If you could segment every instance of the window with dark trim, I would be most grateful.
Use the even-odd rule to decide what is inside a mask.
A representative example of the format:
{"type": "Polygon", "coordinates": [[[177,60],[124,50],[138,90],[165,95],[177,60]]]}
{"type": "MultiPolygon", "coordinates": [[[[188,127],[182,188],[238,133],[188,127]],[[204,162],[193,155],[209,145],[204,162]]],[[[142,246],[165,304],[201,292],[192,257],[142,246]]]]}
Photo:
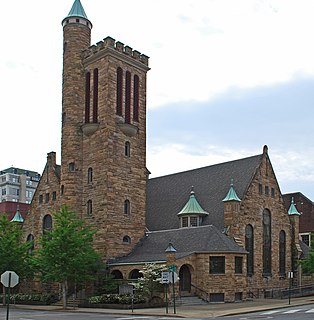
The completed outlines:
{"type": "Polygon", "coordinates": [[[244,273],[243,272],[243,257],[237,256],[235,258],[235,273],[240,274],[244,273]]]}
{"type": "Polygon", "coordinates": [[[128,71],[126,71],[125,88],[125,123],[130,123],[131,121],[131,73],[128,71]]]}
{"type": "Polygon", "coordinates": [[[268,195],[269,195],[269,187],[267,186],[265,186],[265,194],[268,195]]]}
{"type": "Polygon", "coordinates": [[[45,203],[48,203],[49,201],[49,197],[50,197],[49,193],[46,193],[45,196],[45,203]]]}
{"type": "Polygon", "coordinates": [[[43,221],[43,232],[51,231],[52,229],[52,219],[51,215],[48,214],[44,216],[43,221]]]}
{"type": "Polygon", "coordinates": [[[90,121],[90,72],[87,72],[85,76],[85,123],[89,123],[90,121]]]}
{"type": "Polygon", "coordinates": [[[28,251],[29,254],[32,254],[34,250],[34,236],[31,234],[30,233],[27,237],[26,241],[29,243],[30,243],[30,245],[28,251]]]}
{"type": "Polygon", "coordinates": [[[275,189],[273,188],[271,188],[271,197],[274,198],[275,196],[275,189]]]}
{"type": "Polygon", "coordinates": [[[281,276],[285,276],[286,272],[286,234],[284,230],[281,230],[279,234],[279,273],[281,276]]]}
{"type": "Polygon", "coordinates": [[[266,208],[263,212],[263,273],[266,277],[271,275],[271,258],[272,254],[271,249],[271,215],[270,213],[266,208]]]}
{"type": "Polygon", "coordinates": [[[188,227],[188,217],[182,217],[181,219],[182,223],[182,227],[188,227]]]}
{"type": "Polygon", "coordinates": [[[138,75],[134,75],[133,92],[133,120],[137,122],[139,122],[139,79],[138,75]]]}
{"type": "Polygon", "coordinates": [[[64,185],[62,185],[61,188],[61,197],[64,193],[64,185]]]}
{"type": "Polygon", "coordinates": [[[92,204],[92,200],[88,200],[87,203],[87,212],[86,210],[87,215],[92,215],[93,211],[92,204]]]}
{"type": "Polygon", "coordinates": [[[93,123],[97,123],[98,121],[98,70],[96,67],[93,72],[93,123]]]}
{"type": "Polygon", "coordinates": [[[263,193],[263,189],[262,184],[259,184],[258,188],[259,186],[259,194],[262,194],[263,193]]]}
{"type": "Polygon", "coordinates": [[[123,239],[123,243],[131,243],[131,238],[128,236],[124,236],[123,239]]]}
{"type": "Polygon", "coordinates": [[[254,271],[254,234],[252,224],[251,226],[250,224],[246,226],[245,231],[245,248],[247,252],[248,250],[247,261],[247,273],[249,276],[253,275],[254,271]]]}
{"type": "Polygon", "coordinates": [[[87,180],[88,184],[91,184],[93,181],[93,170],[90,166],[88,169],[87,180]]]}
{"type": "Polygon", "coordinates": [[[56,191],[53,191],[52,196],[52,200],[55,201],[57,197],[57,195],[56,191]]]}
{"type": "Polygon", "coordinates": [[[126,157],[130,157],[130,143],[131,142],[127,141],[125,143],[125,155],[126,157]]]}
{"type": "Polygon", "coordinates": [[[43,196],[41,193],[39,196],[39,204],[42,204],[43,202],[43,196]]]}
{"type": "Polygon", "coordinates": [[[73,162],[69,163],[68,168],[70,172],[74,172],[75,170],[75,164],[76,163],[73,162]]]}
{"type": "Polygon", "coordinates": [[[212,274],[224,274],[225,272],[225,257],[223,256],[210,256],[209,261],[209,273],[212,274]]]}
{"type": "Polygon", "coordinates": [[[124,202],[124,214],[130,214],[130,202],[127,198],[124,202]]]}
{"type": "Polygon", "coordinates": [[[123,93],[123,71],[121,67],[118,67],[117,69],[117,73],[116,94],[116,111],[117,115],[122,116],[122,111],[123,93]]]}

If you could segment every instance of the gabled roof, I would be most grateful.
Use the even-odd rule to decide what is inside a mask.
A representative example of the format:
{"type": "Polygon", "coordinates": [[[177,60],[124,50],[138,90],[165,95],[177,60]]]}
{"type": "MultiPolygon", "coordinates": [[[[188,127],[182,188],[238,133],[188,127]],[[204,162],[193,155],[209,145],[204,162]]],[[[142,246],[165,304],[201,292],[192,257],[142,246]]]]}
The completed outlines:
{"type": "Polygon", "coordinates": [[[235,241],[231,239],[225,234],[218,230],[215,226],[207,225],[208,226],[195,227],[151,232],[147,233],[135,247],[129,255],[115,259],[109,263],[110,265],[121,264],[125,264],[147,262],[166,262],[166,256],[165,251],[170,243],[176,248],[176,259],[179,259],[195,253],[237,253],[241,254],[246,253],[245,249],[237,245],[235,241]]]}
{"type": "Polygon", "coordinates": [[[223,229],[224,224],[223,219],[223,200],[228,192],[230,185],[230,179],[233,178],[234,183],[237,187],[237,195],[242,199],[261,162],[262,154],[254,156],[214,165],[151,179],[148,180],[147,189],[147,211],[146,222],[148,230],[152,231],[155,230],[174,229],[179,228],[179,219],[177,214],[181,209],[186,201],[190,187],[192,184],[197,195],[198,200],[202,207],[209,215],[204,217],[203,224],[206,225],[212,224],[219,228],[223,229]]]}

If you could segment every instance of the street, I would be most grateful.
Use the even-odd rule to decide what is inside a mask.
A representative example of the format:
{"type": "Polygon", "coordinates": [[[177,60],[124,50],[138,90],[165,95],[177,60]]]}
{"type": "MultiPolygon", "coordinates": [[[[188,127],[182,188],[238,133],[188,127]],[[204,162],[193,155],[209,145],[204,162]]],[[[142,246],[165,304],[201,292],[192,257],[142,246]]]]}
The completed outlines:
{"type": "MultiPolygon", "coordinates": [[[[67,320],[71,319],[80,320],[90,319],[95,320],[105,319],[122,320],[153,320],[157,319],[162,320],[173,320],[177,318],[170,316],[153,316],[145,315],[147,316],[132,314],[125,315],[117,314],[71,311],[52,311],[16,309],[10,309],[9,318],[11,320],[47,320],[51,319],[58,320],[67,320]]],[[[220,317],[218,319],[227,320],[253,320],[257,319],[261,320],[265,319],[282,320],[290,320],[294,319],[309,320],[314,318],[314,304],[309,304],[311,305],[289,307],[287,308],[276,309],[251,313],[220,317]]],[[[6,308],[0,308],[0,319],[6,319],[6,308]]],[[[197,320],[213,319],[211,318],[183,318],[186,320],[192,319],[197,320]]]]}

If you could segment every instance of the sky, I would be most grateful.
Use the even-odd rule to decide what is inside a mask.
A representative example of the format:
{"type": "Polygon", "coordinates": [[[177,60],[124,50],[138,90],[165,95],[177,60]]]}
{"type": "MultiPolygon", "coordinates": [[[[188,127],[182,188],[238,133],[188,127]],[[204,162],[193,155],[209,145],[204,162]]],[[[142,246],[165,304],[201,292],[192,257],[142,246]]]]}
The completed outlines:
{"type": "MultiPolygon", "coordinates": [[[[314,99],[314,0],[308,0],[119,0],[113,1],[97,0],[80,0],[92,25],[92,45],[109,36],[150,57],[147,88],[147,167],[154,177],[261,154],[264,144],[268,146],[269,153],[282,193],[300,191],[314,202],[314,143],[313,139],[314,99]]],[[[69,12],[74,0],[56,0],[52,2],[44,0],[10,0],[2,4],[2,22],[0,59],[1,111],[0,131],[1,135],[0,170],[13,166],[39,172],[43,171],[48,151],[56,151],[58,164],[60,162],[61,120],[62,43],[62,20],[69,12]]]]}

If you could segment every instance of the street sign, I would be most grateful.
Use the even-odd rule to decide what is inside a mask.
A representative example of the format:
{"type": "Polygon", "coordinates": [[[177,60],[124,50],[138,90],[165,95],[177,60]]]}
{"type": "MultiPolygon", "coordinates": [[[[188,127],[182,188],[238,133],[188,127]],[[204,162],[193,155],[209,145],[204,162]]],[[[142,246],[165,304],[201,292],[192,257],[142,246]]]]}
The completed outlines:
{"type": "Polygon", "coordinates": [[[170,272],[169,282],[172,283],[176,283],[179,279],[179,278],[176,272],[170,272]]]}
{"type": "Polygon", "coordinates": [[[177,270],[177,269],[176,265],[172,265],[168,267],[168,270],[171,272],[176,272],[177,270]]]}
{"type": "Polygon", "coordinates": [[[19,276],[13,271],[5,271],[1,276],[1,282],[5,287],[9,287],[10,286],[12,288],[16,286],[19,282],[19,276]]]}
{"type": "Polygon", "coordinates": [[[160,283],[164,284],[168,284],[170,281],[170,272],[162,272],[161,275],[161,279],[160,283]]]}

